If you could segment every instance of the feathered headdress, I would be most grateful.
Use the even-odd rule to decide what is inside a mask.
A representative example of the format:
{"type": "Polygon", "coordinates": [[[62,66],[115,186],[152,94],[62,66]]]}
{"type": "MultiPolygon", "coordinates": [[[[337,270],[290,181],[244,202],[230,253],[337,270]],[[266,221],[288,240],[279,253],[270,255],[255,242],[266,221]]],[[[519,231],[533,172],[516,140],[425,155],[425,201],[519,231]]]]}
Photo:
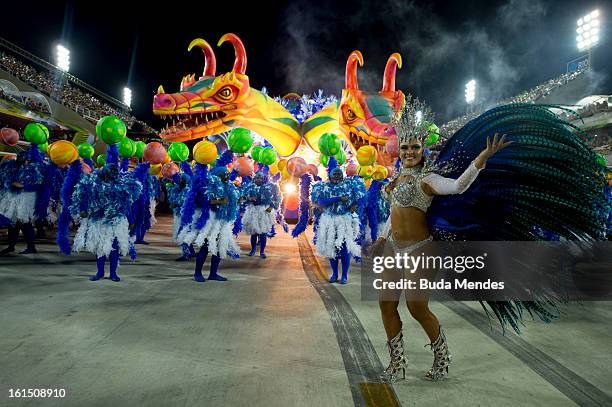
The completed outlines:
{"type": "Polygon", "coordinates": [[[413,98],[409,93],[406,97],[405,106],[394,115],[392,122],[397,134],[399,143],[401,144],[415,138],[424,145],[430,133],[430,127],[433,123],[434,118],[434,114],[429,106],[417,98],[413,98]]]}

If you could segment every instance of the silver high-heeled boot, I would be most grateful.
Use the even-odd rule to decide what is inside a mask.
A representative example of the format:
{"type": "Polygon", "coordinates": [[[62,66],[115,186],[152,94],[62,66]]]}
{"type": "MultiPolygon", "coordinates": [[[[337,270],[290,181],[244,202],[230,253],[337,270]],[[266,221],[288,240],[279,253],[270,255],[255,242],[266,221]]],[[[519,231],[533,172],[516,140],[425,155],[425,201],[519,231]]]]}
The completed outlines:
{"type": "Polygon", "coordinates": [[[393,338],[387,342],[390,355],[390,362],[388,367],[383,372],[380,377],[383,382],[389,383],[393,383],[399,380],[405,380],[405,370],[407,363],[407,361],[404,356],[404,346],[402,329],[400,329],[399,333],[393,338]],[[399,378],[400,369],[402,373],[402,379],[399,378]]]}
{"type": "Polygon", "coordinates": [[[448,368],[452,361],[452,355],[450,354],[443,329],[440,326],[438,338],[430,344],[425,345],[425,347],[430,346],[434,354],[434,359],[432,367],[425,375],[425,380],[437,381],[447,376],[448,374],[448,368]]]}

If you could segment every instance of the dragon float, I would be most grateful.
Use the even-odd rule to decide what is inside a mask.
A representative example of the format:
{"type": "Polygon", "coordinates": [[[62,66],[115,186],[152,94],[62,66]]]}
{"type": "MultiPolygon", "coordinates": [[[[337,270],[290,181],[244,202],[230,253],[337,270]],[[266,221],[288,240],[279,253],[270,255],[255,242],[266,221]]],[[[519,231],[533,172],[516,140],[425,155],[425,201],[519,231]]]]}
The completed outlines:
{"type": "Polygon", "coordinates": [[[379,151],[381,160],[388,161],[383,148],[387,140],[395,131],[391,125],[392,116],[403,107],[405,100],[403,92],[395,89],[396,68],[401,68],[402,60],[399,53],[391,54],[385,67],[382,87],[379,92],[366,92],[359,89],[357,75],[357,66],[363,66],[364,61],[361,52],[355,50],[349,55],[346,66],[345,83],[341,99],[300,122],[282,105],[264,93],[251,87],[246,73],[247,59],[245,46],[237,35],[229,33],[222,36],[217,46],[229,41],[235,49],[235,60],[231,71],[216,76],[216,57],[213,49],[207,41],[197,38],[188,45],[188,52],[197,47],[202,50],[204,57],[204,73],[196,80],[195,73],[182,78],[179,93],[166,93],[161,85],[153,99],[153,114],[169,120],[168,124],[159,135],[164,141],[185,141],[209,137],[226,132],[236,127],[243,127],[258,133],[268,141],[283,158],[294,154],[303,141],[318,153],[318,139],[325,133],[331,132],[339,135],[353,151],[366,144],[374,145],[379,151]]]}

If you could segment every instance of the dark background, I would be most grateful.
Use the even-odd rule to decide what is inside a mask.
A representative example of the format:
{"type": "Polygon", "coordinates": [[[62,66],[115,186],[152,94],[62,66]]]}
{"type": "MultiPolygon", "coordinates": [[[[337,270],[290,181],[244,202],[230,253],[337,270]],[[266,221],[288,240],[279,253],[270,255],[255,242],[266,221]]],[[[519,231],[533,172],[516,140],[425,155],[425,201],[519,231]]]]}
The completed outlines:
{"type": "MultiPolygon", "coordinates": [[[[593,87],[592,94],[612,94],[612,56],[608,28],[612,13],[611,2],[520,0],[490,1],[292,1],[174,1],[161,4],[130,4],[126,1],[74,2],[36,2],[5,0],[2,5],[1,36],[53,63],[52,46],[60,40],[71,49],[71,73],[120,100],[126,83],[133,91],[132,107],[139,118],[151,121],[150,107],[155,90],[161,83],[167,92],[177,91],[182,75],[201,72],[204,62],[200,52],[187,53],[187,45],[193,38],[202,37],[214,46],[225,32],[237,33],[245,43],[248,59],[247,73],[254,88],[267,87],[270,95],[283,95],[289,92],[310,93],[320,89],[338,95],[343,86],[346,58],[353,49],[361,49],[365,60],[364,68],[359,71],[360,89],[376,91],[380,89],[385,61],[394,50],[402,53],[404,65],[397,75],[399,88],[425,99],[433,108],[441,123],[465,112],[464,84],[474,77],[478,82],[478,98],[484,101],[509,97],[565,72],[567,62],[581,55],[576,48],[576,20],[595,8],[599,9],[602,30],[600,44],[594,51],[594,68],[599,73],[593,87]]],[[[233,61],[233,49],[228,43],[216,49],[218,73],[230,71],[233,61]]]]}

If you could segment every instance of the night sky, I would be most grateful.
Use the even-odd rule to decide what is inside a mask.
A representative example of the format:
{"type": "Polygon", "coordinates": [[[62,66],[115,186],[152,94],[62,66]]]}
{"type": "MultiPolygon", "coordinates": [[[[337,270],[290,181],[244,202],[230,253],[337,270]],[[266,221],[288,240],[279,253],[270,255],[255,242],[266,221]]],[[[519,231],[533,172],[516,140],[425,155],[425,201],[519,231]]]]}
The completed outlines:
{"type": "MultiPolygon", "coordinates": [[[[395,51],[402,53],[404,65],[397,75],[397,87],[426,100],[443,122],[465,112],[464,85],[471,78],[477,79],[480,100],[495,100],[508,97],[563,73],[569,60],[579,57],[575,43],[577,19],[595,8],[601,10],[602,40],[594,52],[594,67],[602,76],[593,90],[594,94],[612,94],[612,53],[609,36],[612,8],[610,2],[520,0],[463,2],[415,1],[257,1],[243,3],[231,1],[165,1],[166,5],[126,5],[128,1],[74,2],[33,2],[8,0],[3,2],[1,36],[42,58],[53,61],[52,44],[61,40],[72,50],[70,73],[120,100],[125,84],[133,89],[132,106],[137,117],[151,121],[151,97],[161,83],[167,92],[177,91],[182,75],[202,72],[203,60],[201,52],[187,53],[187,46],[193,38],[202,37],[214,46],[223,33],[234,32],[245,42],[248,59],[247,73],[254,88],[268,87],[270,95],[282,95],[289,92],[310,93],[319,89],[339,95],[344,83],[344,69],[347,55],[356,48],[363,52],[365,63],[359,74],[361,89],[375,91],[380,89],[385,61],[395,51]]],[[[216,49],[218,74],[230,70],[233,62],[233,49],[228,43],[216,49]]]]}

